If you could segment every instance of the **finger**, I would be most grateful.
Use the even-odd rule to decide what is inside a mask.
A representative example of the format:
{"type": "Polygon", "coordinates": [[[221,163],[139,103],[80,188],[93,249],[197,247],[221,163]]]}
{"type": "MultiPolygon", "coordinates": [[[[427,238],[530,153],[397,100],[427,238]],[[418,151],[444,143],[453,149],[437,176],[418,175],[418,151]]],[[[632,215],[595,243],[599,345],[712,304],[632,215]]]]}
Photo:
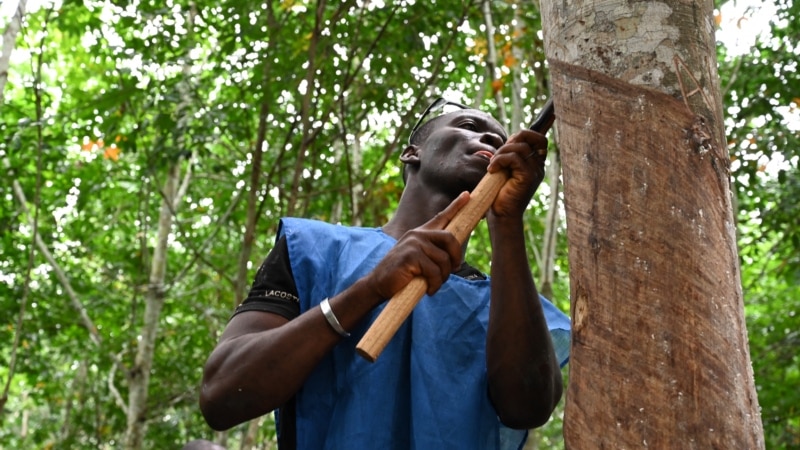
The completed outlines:
{"type": "Polygon", "coordinates": [[[432,238],[431,241],[436,247],[430,250],[430,255],[424,247],[423,249],[432,259],[438,262],[444,274],[448,274],[455,271],[461,266],[462,254],[462,249],[461,245],[452,233],[445,231],[436,233],[432,238]]]}
{"type": "Polygon", "coordinates": [[[436,264],[433,260],[426,258],[421,258],[417,263],[420,271],[421,271],[420,275],[425,279],[427,286],[427,291],[428,295],[432,295],[436,292],[446,280],[449,275],[448,271],[442,271],[440,266],[436,264]]]}
{"type": "Polygon", "coordinates": [[[402,239],[403,244],[410,248],[414,249],[413,253],[408,254],[414,264],[419,260],[428,258],[441,268],[441,272],[448,274],[458,269],[461,265],[462,253],[462,246],[451,232],[444,230],[426,230],[419,228],[408,231],[402,239]]]}
{"type": "Polygon", "coordinates": [[[542,134],[535,131],[523,129],[514,134],[507,140],[506,144],[519,143],[526,143],[533,146],[537,147],[542,146],[546,146],[547,139],[545,135],[542,134]]]}
{"type": "Polygon", "coordinates": [[[547,155],[547,140],[541,141],[534,139],[532,144],[528,142],[514,142],[503,146],[495,155],[487,168],[491,174],[501,169],[523,169],[527,166],[537,167],[543,165],[547,155]]]}
{"type": "Polygon", "coordinates": [[[533,151],[528,155],[524,157],[523,156],[523,160],[527,160],[526,161],[535,156],[544,157],[545,160],[548,153],[548,149],[546,148],[541,148],[534,151],[533,151]]]}
{"type": "Polygon", "coordinates": [[[508,152],[520,152],[520,156],[525,157],[529,156],[533,152],[537,153],[540,155],[546,155],[548,141],[545,135],[529,130],[523,130],[511,136],[505,145],[498,150],[498,154],[508,152]],[[508,149],[503,147],[509,146],[508,149]]]}
{"type": "Polygon", "coordinates": [[[487,169],[489,173],[494,173],[500,170],[523,171],[528,171],[532,167],[536,167],[543,164],[546,156],[540,155],[537,151],[532,149],[529,146],[525,145],[517,148],[507,149],[505,152],[496,154],[492,159],[487,169]]]}

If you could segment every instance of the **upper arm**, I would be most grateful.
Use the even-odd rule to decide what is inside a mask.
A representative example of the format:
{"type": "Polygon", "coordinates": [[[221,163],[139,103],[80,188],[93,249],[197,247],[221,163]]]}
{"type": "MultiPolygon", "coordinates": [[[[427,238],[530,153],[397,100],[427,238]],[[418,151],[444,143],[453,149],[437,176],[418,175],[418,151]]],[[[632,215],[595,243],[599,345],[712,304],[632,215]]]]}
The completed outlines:
{"type": "Polygon", "coordinates": [[[276,328],[288,322],[289,320],[278,314],[262,311],[245,311],[236,315],[230,320],[223,333],[220,339],[220,344],[233,339],[246,335],[265,331],[276,328]]]}
{"type": "Polygon", "coordinates": [[[267,256],[259,268],[247,297],[235,310],[220,339],[220,344],[226,341],[241,336],[277,328],[298,316],[300,312],[298,294],[291,268],[286,238],[282,235],[267,256]]]}

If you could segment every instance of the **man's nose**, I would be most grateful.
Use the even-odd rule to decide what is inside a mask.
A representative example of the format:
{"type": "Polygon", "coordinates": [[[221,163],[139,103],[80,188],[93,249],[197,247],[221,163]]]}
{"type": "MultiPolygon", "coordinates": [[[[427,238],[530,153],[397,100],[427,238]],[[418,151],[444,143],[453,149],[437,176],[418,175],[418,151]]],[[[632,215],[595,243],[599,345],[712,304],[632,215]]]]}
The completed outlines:
{"type": "Polygon", "coordinates": [[[480,138],[480,142],[490,145],[496,149],[498,149],[504,144],[504,140],[499,134],[492,132],[484,132],[480,138]]]}

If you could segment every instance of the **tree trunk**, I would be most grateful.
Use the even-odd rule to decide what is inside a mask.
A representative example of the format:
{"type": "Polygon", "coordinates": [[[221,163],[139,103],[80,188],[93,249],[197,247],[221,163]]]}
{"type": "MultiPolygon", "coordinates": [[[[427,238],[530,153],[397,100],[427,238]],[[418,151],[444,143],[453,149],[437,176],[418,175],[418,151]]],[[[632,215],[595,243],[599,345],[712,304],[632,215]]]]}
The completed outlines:
{"type": "MultiPolygon", "coordinates": [[[[169,240],[175,216],[182,200],[188,189],[192,174],[192,156],[187,156],[186,170],[182,182],[180,177],[182,156],[178,156],[175,161],[170,164],[162,193],[162,199],[159,215],[157,236],[151,263],[148,288],[145,297],[145,307],[142,329],[139,339],[134,365],[128,374],[127,380],[129,388],[125,448],[131,450],[137,450],[143,447],[147,426],[147,408],[150,374],[153,363],[161,313],[166,299],[166,283],[169,240]]],[[[191,60],[185,59],[182,65],[182,78],[177,86],[180,101],[176,109],[177,122],[175,144],[178,150],[177,155],[192,155],[188,139],[188,123],[192,101],[189,80],[191,76],[191,60]]],[[[190,1],[187,17],[188,41],[192,43],[192,33],[197,13],[196,5],[190,1]]]]}
{"type": "Polygon", "coordinates": [[[323,26],[324,15],[326,0],[317,1],[314,29],[308,42],[308,64],[304,81],[307,90],[303,93],[300,120],[302,124],[302,138],[295,163],[290,195],[287,207],[287,216],[293,216],[297,208],[298,199],[301,191],[301,178],[305,168],[304,164],[306,155],[311,139],[313,118],[312,105],[315,92],[314,84],[317,68],[317,51],[323,26]]]}
{"type": "Polygon", "coordinates": [[[497,53],[495,45],[495,31],[492,18],[491,7],[491,2],[488,0],[483,0],[482,7],[487,42],[486,69],[488,73],[489,85],[493,97],[497,105],[496,112],[498,121],[505,126],[509,125],[506,115],[502,87],[503,81],[498,71],[497,53]]]}
{"type": "Polygon", "coordinates": [[[167,264],[168,240],[171,231],[179,181],[179,163],[175,162],[170,168],[165,184],[159,220],[157,243],[154,249],[148,288],[146,296],[143,325],[133,368],[129,371],[128,378],[129,393],[128,398],[127,424],[125,449],[136,450],[142,448],[146,431],[146,418],[150,375],[154,356],[159,321],[165,298],[165,281],[167,264]]]}
{"type": "Polygon", "coordinates": [[[17,35],[20,30],[23,16],[25,15],[26,5],[26,0],[20,0],[15,10],[15,13],[8,24],[3,34],[2,48],[0,48],[0,106],[2,106],[4,101],[4,89],[8,78],[8,74],[10,63],[10,57],[15,45],[17,35]]]}
{"type": "Polygon", "coordinates": [[[542,2],[545,47],[551,74],[562,156],[569,245],[573,341],[564,425],[566,447],[575,449],[655,447],[693,449],[764,448],[764,442],[747,341],[728,168],[730,162],[724,137],[716,62],[712,0],[671,0],[664,2],[574,0],[570,2],[542,2]]]}
{"type": "MultiPolygon", "coordinates": [[[[253,162],[251,167],[250,184],[248,194],[246,222],[241,251],[237,268],[237,274],[235,284],[234,309],[244,300],[247,288],[248,274],[248,266],[255,238],[255,232],[257,221],[261,174],[267,124],[267,118],[269,114],[269,105],[267,99],[263,99],[260,111],[258,133],[252,153],[253,162]]],[[[265,67],[265,72],[269,69],[265,67]]]]}

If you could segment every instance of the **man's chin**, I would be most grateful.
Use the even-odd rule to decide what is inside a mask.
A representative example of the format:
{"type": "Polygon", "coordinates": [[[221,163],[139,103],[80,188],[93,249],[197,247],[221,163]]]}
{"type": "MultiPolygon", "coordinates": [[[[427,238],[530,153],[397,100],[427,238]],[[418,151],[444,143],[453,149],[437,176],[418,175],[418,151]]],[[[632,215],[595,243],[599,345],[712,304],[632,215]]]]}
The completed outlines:
{"type": "Polygon", "coordinates": [[[465,182],[465,186],[468,186],[468,191],[472,192],[475,188],[482,180],[487,173],[486,169],[485,167],[479,170],[470,171],[464,174],[465,182]]]}

